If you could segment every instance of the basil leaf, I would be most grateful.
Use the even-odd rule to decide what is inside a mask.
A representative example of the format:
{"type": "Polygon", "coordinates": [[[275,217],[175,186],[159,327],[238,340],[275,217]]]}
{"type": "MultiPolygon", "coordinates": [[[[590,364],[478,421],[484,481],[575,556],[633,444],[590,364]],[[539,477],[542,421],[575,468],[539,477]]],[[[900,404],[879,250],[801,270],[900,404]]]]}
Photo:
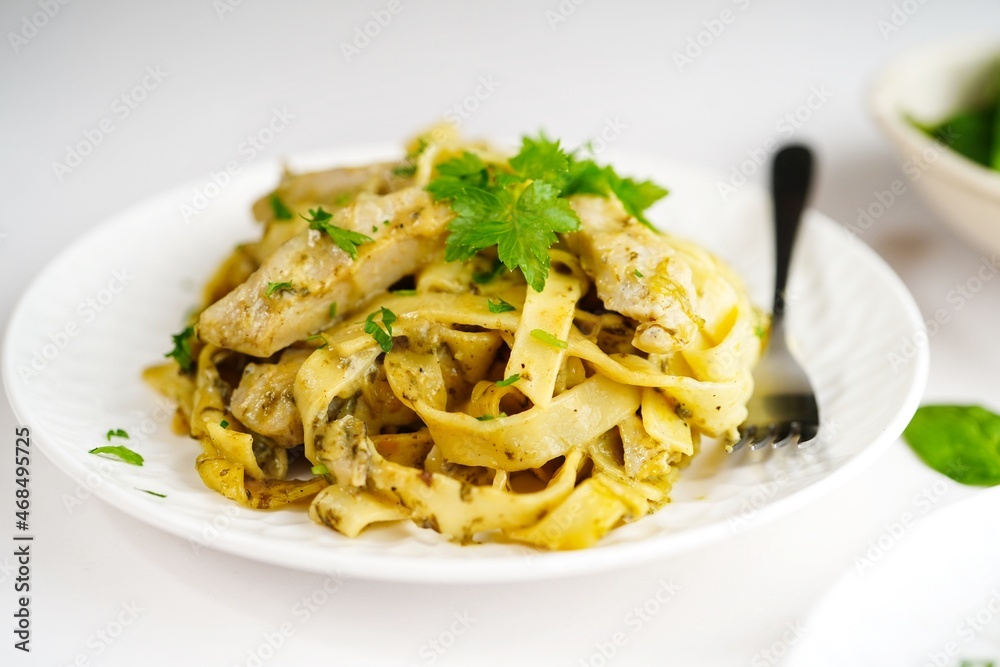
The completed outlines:
{"type": "Polygon", "coordinates": [[[979,406],[929,405],[920,408],[904,432],[904,438],[920,458],[933,469],[962,484],[981,486],[991,486],[1000,484],[1000,416],[979,406]]]}

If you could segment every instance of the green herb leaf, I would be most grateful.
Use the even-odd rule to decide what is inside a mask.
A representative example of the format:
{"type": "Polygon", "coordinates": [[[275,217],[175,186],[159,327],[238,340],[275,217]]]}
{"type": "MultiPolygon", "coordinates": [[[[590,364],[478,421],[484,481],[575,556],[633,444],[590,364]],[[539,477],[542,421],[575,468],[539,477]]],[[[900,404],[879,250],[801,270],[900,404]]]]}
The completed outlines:
{"type": "Polygon", "coordinates": [[[642,278],[644,277],[642,272],[637,269],[634,270],[634,275],[638,278],[642,278]]]}
{"type": "Polygon", "coordinates": [[[329,311],[329,315],[330,319],[332,319],[336,318],[337,314],[337,304],[338,303],[334,302],[330,305],[329,311]]]}
{"type": "Polygon", "coordinates": [[[286,291],[293,291],[294,289],[292,283],[288,281],[283,282],[268,282],[265,294],[267,297],[271,297],[276,293],[280,294],[286,291]]]}
{"type": "Polygon", "coordinates": [[[516,199],[512,190],[501,190],[495,193],[477,189],[466,189],[453,200],[452,207],[458,216],[449,224],[450,234],[446,243],[446,260],[468,259],[481,250],[496,245],[499,259],[510,269],[519,268],[530,286],[536,291],[542,291],[549,269],[548,248],[557,241],[556,232],[572,232],[579,228],[580,221],[566,200],[560,199],[558,187],[541,181],[533,181],[516,199]]]}
{"type": "Polygon", "coordinates": [[[221,420],[219,424],[223,429],[227,429],[228,428],[230,424],[227,420],[223,419],[224,420],[221,420]]]}
{"type": "Polygon", "coordinates": [[[339,227],[329,222],[332,218],[332,214],[320,207],[316,209],[309,209],[310,217],[300,216],[310,223],[310,229],[315,229],[327,233],[336,245],[349,255],[352,259],[356,259],[358,255],[357,247],[362,244],[372,242],[372,238],[363,234],[339,227]]]}
{"type": "Polygon", "coordinates": [[[317,347],[317,349],[322,349],[328,346],[328,342],[323,335],[316,334],[311,336],[306,339],[306,343],[313,340],[321,340],[322,344],[317,347]]]}
{"type": "Polygon", "coordinates": [[[557,337],[552,334],[541,329],[535,329],[530,332],[531,336],[553,347],[561,349],[568,349],[568,342],[557,338],[557,337]]]}
{"type": "Polygon", "coordinates": [[[981,486],[991,486],[1000,484],[1000,415],[978,406],[930,405],[919,408],[904,432],[904,438],[918,455],[928,466],[962,484],[981,486]]]}
{"type": "Polygon", "coordinates": [[[142,466],[144,461],[143,457],[139,454],[124,446],[103,446],[89,450],[89,453],[97,455],[106,455],[117,458],[126,463],[138,466],[142,466]]]}
{"type": "Polygon", "coordinates": [[[493,299],[488,299],[488,308],[491,313],[499,314],[500,313],[515,311],[516,309],[513,305],[507,302],[503,298],[498,298],[498,303],[494,303],[493,299]]]}
{"type": "Polygon", "coordinates": [[[189,372],[193,367],[194,362],[190,345],[190,340],[194,334],[194,330],[193,326],[188,326],[181,332],[172,336],[174,348],[163,356],[173,358],[184,372],[189,372]]]}
{"type": "Polygon", "coordinates": [[[423,154],[428,145],[427,140],[423,137],[418,137],[414,148],[406,154],[406,160],[414,160],[423,154]]]}
{"type": "Polygon", "coordinates": [[[657,201],[668,194],[667,190],[649,181],[635,181],[630,178],[622,178],[611,172],[615,176],[610,181],[611,190],[620,201],[627,212],[648,227],[656,231],[655,226],[644,216],[644,211],[657,201]]]}
{"type": "Polygon", "coordinates": [[[484,188],[488,186],[490,179],[490,170],[484,161],[476,154],[466,151],[461,156],[450,159],[437,165],[437,172],[439,176],[425,187],[436,200],[450,199],[456,197],[469,188],[484,188]]]}
{"type": "Polygon", "coordinates": [[[944,144],[965,157],[986,167],[991,167],[991,148],[997,140],[994,136],[995,132],[994,121],[996,115],[995,106],[983,109],[958,112],[937,125],[926,126],[910,118],[911,123],[936,140],[944,144]]]}
{"type": "Polygon", "coordinates": [[[601,196],[606,196],[610,193],[609,174],[614,171],[609,167],[600,167],[591,159],[580,160],[573,157],[570,162],[569,169],[563,191],[563,196],[569,196],[575,194],[591,194],[601,196]]]}
{"type": "Polygon", "coordinates": [[[165,498],[168,497],[164,494],[144,489],[140,489],[137,487],[135,487],[136,489],[148,494],[154,496],[161,498],[165,498]]]}
{"type": "Polygon", "coordinates": [[[389,352],[392,348],[392,325],[397,319],[395,314],[389,309],[382,307],[380,311],[376,311],[368,315],[365,321],[364,332],[371,335],[379,345],[383,352],[389,352]],[[374,318],[380,314],[381,316],[381,321],[384,326],[384,330],[374,318]]]}
{"type": "Polygon", "coordinates": [[[520,175],[531,180],[544,180],[554,184],[560,184],[569,172],[569,156],[561,149],[559,140],[553,141],[547,138],[543,133],[539,133],[538,138],[523,137],[520,152],[510,160],[510,166],[520,175]]]}
{"type": "Polygon", "coordinates": [[[311,467],[311,472],[315,475],[325,475],[329,473],[328,467],[322,464],[318,464],[311,467]]]}
{"type": "Polygon", "coordinates": [[[272,193],[269,199],[270,203],[275,219],[283,221],[290,220],[293,218],[293,212],[287,207],[276,193],[272,193]]]}
{"type": "Polygon", "coordinates": [[[563,190],[563,196],[569,196],[573,194],[593,194],[603,196],[614,194],[621,202],[628,213],[653,230],[658,231],[645,216],[644,212],[654,203],[668,194],[667,190],[650,181],[636,181],[630,178],[623,178],[610,166],[601,167],[591,160],[578,160],[574,158],[571,162],[566,183],[563,190]]]}
{"type": "Polygon", "coordinates": [[[412,177],[416,172],[417,166],[413,164],[403,164],[397,166],[392,169],[392,173],[396,176],[401,177],[412,177]]]}
{"type": "Polygon", "coordinates": [[[481,285],[490,283],[502,273],[507,270],[503,263],[498,258],[490,271],[482,272],[474,272],[472,278],[474,283],[481,285]]]}
{"type": "Polygon", "coordinates": [[[516,373],[502,380],[495,383],[497,387],[506,387],[511,385],[520,380],[520,374],[516,373]]]}
{"type": "Polygon", "coordinates": [[[507,417],[508,416],[504,411],[498,414],[500,415],[485,414],[475,418],[479,421],[490,421],[499,418],[507,417]]]}
{"type": "MultiPolygon", "coordinates": [[[[559,142],[540,134],[536,137],[523,137],[519,153],[504,164],[486,163],[480,156],[468,151],[437,166],[437,177],[425,188],[438,200],[449,200],[456,216],[449,224],[449,235],[446,242],[446,261],[468,260],[482,250],[495,246],[500,260],[509,270],[520,269],[529,285],[538,292],[543,289],[549,268],[548,250],[557,240],[556,234],[579,230],[580,220],[564,198],[574,194],[616,195],[628,213],[652,228],[643,211],[668,192],[651,182],[620,177],[611,167],[601,167],[591,160],[581,160],[563,151],[559,142]]],[[[473,279],[480,284],[494,275],[476,274],[473,279]]]]}
{"type": "Polygon", "coordinates": [[[125,430],[121,429],[112,429],[107,432],[106,437],[110,443],[112,437],[116,437],[120,438],[129,439],[129,435],[125,430]]]}

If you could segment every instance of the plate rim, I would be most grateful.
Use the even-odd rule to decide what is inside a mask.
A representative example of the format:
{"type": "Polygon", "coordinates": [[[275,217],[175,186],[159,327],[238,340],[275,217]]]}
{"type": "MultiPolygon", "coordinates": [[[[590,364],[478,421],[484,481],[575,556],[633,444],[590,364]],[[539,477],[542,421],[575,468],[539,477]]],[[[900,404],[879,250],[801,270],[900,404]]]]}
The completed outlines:
{"type": "MultiPolygon", "coordinates": [[[[239,531],[224,531],[206,548],[281,567],[358,579],[398,582],[446,584],[501,583],[572,577],[665,558],[712,544],[734,532],[724,519],[671,534],[656,535],[602,549],[534,553],[535,557],[487,556],[470,559],[432,559],[386,553],[374,559],[359,553],[338,554],[334,547],[322,564],[311,560],[290,562],[280,549],[262,549],[259,536],[242,535],[239,531]]],[[[913,379],[899,407],[878,436],[830,473],[787,495],[764,505],[754,515],[749,531],[804,507],[836,489],[872,463],[898,438],[921,402],[929,372],[929,350],[922,344],[910,362],[913,379]]],[[[97,224],[59,251],[36,273],[10,313],[0,354],[4,389],[18,424],[28,424],[31,410],[26,407],[26,399],[11,390],[19,380],[15,377],[13,332],[27,316],[28,303],[45,279],[82,245],[137,216],[141,212],[165,202],[176,203],[179,196],[204,183],[194,179],[140,200],[97,224]]],[[[91,491],[96,497],[141,522],[199,545],[195,520],[175,511],[167,511],[152,498],[138,498],[117,485],[101,485],[91,491]]],[[[257,171],[277,172],[284,164],[305,165],[322,162],[328,167],[350,163],[356,159],[370,160],[402,153],[398,146],[383,142],[291,153],[253,163],[240,176],[248,179],[257,171]]],[[[924,320],[910,291],[883,258],[860,239],[855,248],[879,276],[920,331],[925,331],[924,320]]],[[[51,454],[46,442],[60,437],[46,434],[44,423],[30,426],[43,454],[75,483],[87,474],[73,459],[51,454]]],[[[658,155],[615,151],[610,157],[685,169],[707,179],[719,177],[719,172],[658,155]]],[[[832,231],[842,227],[822,212],[809,208],[802,224],[832,231]]],[[[748,184],[747,188],[763,191],[758,185],[748,184]]]]}

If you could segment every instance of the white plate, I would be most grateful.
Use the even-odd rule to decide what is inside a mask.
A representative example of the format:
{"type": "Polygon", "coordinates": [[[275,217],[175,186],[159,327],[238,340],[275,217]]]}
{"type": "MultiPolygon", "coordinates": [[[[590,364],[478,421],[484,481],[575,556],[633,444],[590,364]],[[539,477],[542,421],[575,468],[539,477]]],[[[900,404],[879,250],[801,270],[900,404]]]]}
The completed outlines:
{"type": "MultiPolygon", "coordinates": [[[[978,667],[991,660],[1000,665],[1000,533],[996,528],[1000,508],[1000,487],[980,492],[913,523],[896,520],[852,569],[827,593],[803,624],[805,631],[784,664],[797,667],[881,667],[885,665],[934,665],[938,667],[958,667],[965,658],[978,667]]],[[[951,482],[939,481],[945,490],[951,482]]]]}
{"type": "MultiPolygon", "coordinates": [[[[920,314],[901,282],[875,254],[825,217],[810,210],[801,233],[789,288],[788,328],[818,389],[823,425],[820,444],[807,456],[781,456],[738,466],[715,446],[707,446],[674,489],[673,503],[654,515],[614,531],[594,549],[567,553],[541,553],[516,545],[457,546],[409,523],[371,530],[353,541],[311,522],[303,511],[259,512],[241,509],[203,486],[193,468],[198,445],[171,433],[163,404],[139,379],[141,368],[162,358],[204,280],[237,241],[253,238],[259,232],[249,213],[250,202],[277,183],[278,163],[245,166],[221,192],[206,179],[143,202],[90,232],[55,259],[25,294],[11,319],[3,353],[4,383],[20,421],[32,427],[38,446],[66,473],[121,510],[184,538],[238,555],[295,568],[390,580],[487,582],[534,579],[596,571],[661,556],[723,539],[761,520],[794,510],[864,467],[898,436],[917,406],[926,379],[927,359],[920,314]],[[134,437],[127,443],[147,459],[141,469],[88,454],[110,428],[124,428],[134,437]],[[180,206],[193,200],[196,188],[215,196],[204,211],[185,223],[180,206]],[[167,494],[163,500],[137,489],[167,494]]],[[[769,304],[772,247],[769,205],[763,192],[748,186],[723,201],[712,174],[654,159],[622,156],[612,160],[623,173],[654,178],[672,191],[651,213],[660,225],[697,240],[731,261],[747,280],[758,303],[769,304]]],[[[357,163],[399,155],[397,148],[372,147],[291,160],[298,169],[357,163]]]]}

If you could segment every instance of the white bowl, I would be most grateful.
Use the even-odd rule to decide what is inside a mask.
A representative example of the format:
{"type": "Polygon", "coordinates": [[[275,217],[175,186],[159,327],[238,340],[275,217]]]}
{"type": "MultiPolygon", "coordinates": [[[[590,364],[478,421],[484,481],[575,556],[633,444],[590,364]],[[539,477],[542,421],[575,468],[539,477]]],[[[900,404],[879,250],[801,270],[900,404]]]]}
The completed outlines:
{"type": "Polygon", "coordinates": [[[986,168],[943,146],[912,125],[907,117],[926,123],[937,123],[959,110],[983,101],[983,83],[992,63],[1000,59],[1000,36],[987,39],[965,37],[918,47],[896,58],[881,70],[870,95],[874,117],[897,149],[906,178],[913,183],[931,207],[962,236],[976,246],[991,252],[1000,252],[1000,173],[986,168]]]}

